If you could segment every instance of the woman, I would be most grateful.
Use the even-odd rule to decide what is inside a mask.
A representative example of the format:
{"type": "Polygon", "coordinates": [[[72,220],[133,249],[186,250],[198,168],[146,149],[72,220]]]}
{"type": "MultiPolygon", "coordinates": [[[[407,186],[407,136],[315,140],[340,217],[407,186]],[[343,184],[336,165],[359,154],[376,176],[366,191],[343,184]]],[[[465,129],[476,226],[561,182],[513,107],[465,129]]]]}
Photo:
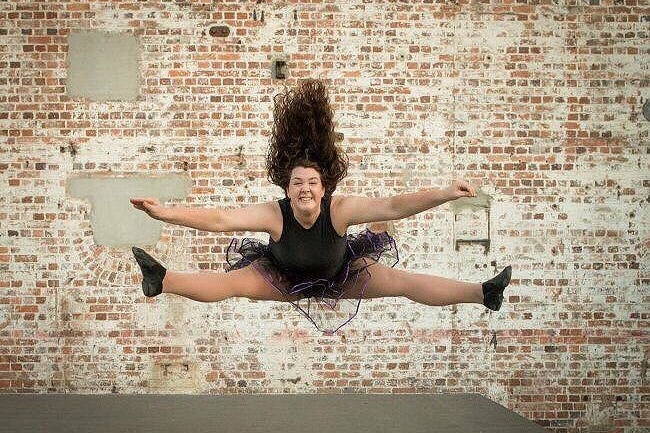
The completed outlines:
{"type": "Polygon", "coordinates": [[[399,261],[394,239],[386,232],[376,233],[369,230],[353,235],[347,233],[348,226],[405,218],[457,198],[475,196],[475,189],[465,181],[455,181],[445,190],[428,190],[385,198],[373,198],[333,195],[337,185],[346,175],[348,163],[344,154],[335,144],[333,117],[325,87],[320,81],[306,80],[296,88],[274,97],[274,125],[267,160],[269,180],[284,190],[286,198],[237,209],[193,209],[181,207],[166,208],[153,198],[132,198],[132,205],[152,217],[166,222],[214,232],[250,231],[269,233],[268,244],[253,239],[233,240],[228,248],[226,273],[182,273],[170,271],[141,249],[134,247],[133,252],[143,274],[142,289],[149,298],[164,293],[174,293],[201,302],[213,302],[233,297],[290,302],[320,330],[332,333],[351,320],[358,310],[361,299],[402,296],[426,305],[445,305],[461,303],[480,303],[492,310],[500,310],[504,289],[510,282],[511,266],[506,267],[499,275],[481,284],[464,282],[428,275],[410,273],[393,267],[399,261]],[[353,309],[345,313],[344,304],[353,309]],[[388,266],[378,262],[389,259],[388,266]]]}

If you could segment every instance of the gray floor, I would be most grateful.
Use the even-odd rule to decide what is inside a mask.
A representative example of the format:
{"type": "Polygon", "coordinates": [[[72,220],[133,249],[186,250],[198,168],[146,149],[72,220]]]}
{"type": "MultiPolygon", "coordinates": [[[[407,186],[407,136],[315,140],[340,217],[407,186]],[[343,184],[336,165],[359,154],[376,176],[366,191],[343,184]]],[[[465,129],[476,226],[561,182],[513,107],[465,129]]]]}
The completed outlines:
{"type": "Polygon", "coordinates": [[[354,433],[405,432],[483,433],[542,433],[548,431],[484,397],[474,394],[402,395],[243,395],[221,396],[197,395],[145,395],[0,394],[0,432],[153,432],[157,433],[176,432],[198,433],[203,432],[251,433],[262,432],[354,433]]]}

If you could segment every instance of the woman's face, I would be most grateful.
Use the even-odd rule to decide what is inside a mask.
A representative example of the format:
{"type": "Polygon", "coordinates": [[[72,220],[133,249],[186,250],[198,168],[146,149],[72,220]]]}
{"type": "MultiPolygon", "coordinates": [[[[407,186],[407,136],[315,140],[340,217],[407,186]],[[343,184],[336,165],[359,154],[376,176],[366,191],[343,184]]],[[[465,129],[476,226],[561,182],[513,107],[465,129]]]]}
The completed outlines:
{"type": "Polygon", "coordinates": [[[325,194],[325,190],[321,182],[320,174],[316,169],[297,166],[293,169],[290,176],[289,184],[287,190],[287,195],[290,199],[296,209],[303,210],[307,212],[319,210],[321,201],[325,194]]]}

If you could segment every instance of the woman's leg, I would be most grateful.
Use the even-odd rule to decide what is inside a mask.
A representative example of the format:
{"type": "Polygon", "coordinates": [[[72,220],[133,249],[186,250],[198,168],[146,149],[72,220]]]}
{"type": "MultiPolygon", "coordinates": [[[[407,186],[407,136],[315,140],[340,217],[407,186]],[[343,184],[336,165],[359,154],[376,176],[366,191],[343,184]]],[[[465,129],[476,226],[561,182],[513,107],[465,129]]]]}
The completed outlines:
{"type": "MultiPolygon", "coordinates": [[[[290,296],[284,295],[267,281],[253,264],[227,273],[203,272],[185,273],[168,270],[155,258],[140,248],[133,246],[132,251],[142,274],[142,289],[145,296],[150,297],[158,296],[162,293],[173,293],[199,302],[216,302],[232,297],[244,297],[257,300],[292,301],[299,300],[299,296],[290,296]]],[[[264,268],[266,263],[263,258],[257,263],[264,268]]]]}
{"type": "Polygon", "coordinates": [[[199,302],[215,302],[234,297],[243,297],[258,300],[286,301],[290,299],[283,295],[269,284],[251,265],[244,268],[225,273],[207,272],[184,273],[167,270],[163,282],[163,293],[173,293],[199,302]]]}
{"type": "Polygon", "coordinates": [[[404,280],[396,284],[404,284],[403,292],[405,297],[413,301],[423,304],[435,306],[440,306],[464,303],[474,303],[483,304],[484,297],[481,283],[469,283],[441,277],[423,274],[408,274],[401,277],[404,280]]]}
{"type": "MultiPolygon", "coordinates": [[[[439,306],[462,303],[475,303],[482,304],[484,297],[481,283],[469,283],[446,278],[423,274],[410,273],[399,269],[388,267],[378,263],[374,263],[368,269],[372,276],[367,283],[364,298],[393,297],[403,296],[413,301],[426,305],[439,306]]],[[[346,292],[346,298],[355,298],[363,285],[361,280],[354,291],[346,292]]],[[[367,279],[366,274],[362,272],[362,278],[367,279]]]]}

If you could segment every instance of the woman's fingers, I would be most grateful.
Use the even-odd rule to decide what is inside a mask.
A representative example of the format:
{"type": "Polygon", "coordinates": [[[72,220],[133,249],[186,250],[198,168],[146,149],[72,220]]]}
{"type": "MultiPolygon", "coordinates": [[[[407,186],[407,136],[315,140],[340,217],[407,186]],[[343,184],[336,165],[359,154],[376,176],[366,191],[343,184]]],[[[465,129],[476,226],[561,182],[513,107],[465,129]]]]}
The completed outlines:
{"type": "Polygon", "coordinates": [[[158,203],[157,199],[153,198],[131,198],[130,201],[132,204],[134,208],[147,212],[149,211],[151,206],[156,206],[158,203]]]}
{"type": "Polygon", "coordinates": [[[158,200],[155,198],[146,197],[148,198],[130,198],[130,202],[133,204],[141,205],[144,203],[155,205],[159,204],[158,200]]]}
{"type": "Polygon", "coordinates": [[[454,185],[457,191],[461,192],[461,196],[466,196],[475,197],[476,195],[476,189],[470,184],[466,181],[461,179],[454,181],[454,185]]]}
{"type": "Polygon", "coordinates": [[[138,198],[131,198],[130,201],[134,208],[138,209],[139,210],[144,210],[143,206],[144,199],[138,198]]]}

